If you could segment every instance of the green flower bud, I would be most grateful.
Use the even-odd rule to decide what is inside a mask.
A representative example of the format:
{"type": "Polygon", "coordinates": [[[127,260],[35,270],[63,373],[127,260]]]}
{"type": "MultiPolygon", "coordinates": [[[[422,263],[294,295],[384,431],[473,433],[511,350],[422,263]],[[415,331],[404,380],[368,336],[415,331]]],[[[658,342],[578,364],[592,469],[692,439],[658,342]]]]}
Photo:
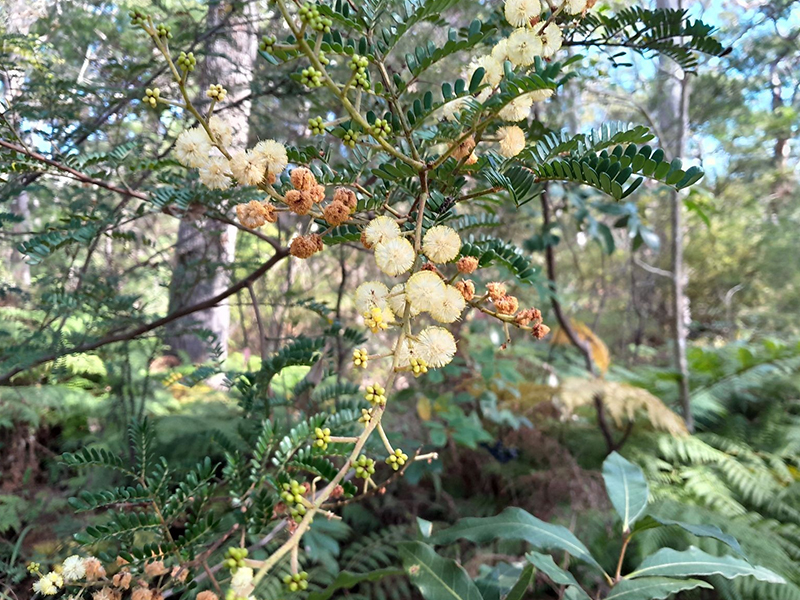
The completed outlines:
{"type": "Polygon", "coordinates": [[[269,53],[273,52],[274,46],[277,42],[277,38],[274,36],[268,36],[263,36],[259,45],[259,49],[265,52],[269,52],[269,53]]]}

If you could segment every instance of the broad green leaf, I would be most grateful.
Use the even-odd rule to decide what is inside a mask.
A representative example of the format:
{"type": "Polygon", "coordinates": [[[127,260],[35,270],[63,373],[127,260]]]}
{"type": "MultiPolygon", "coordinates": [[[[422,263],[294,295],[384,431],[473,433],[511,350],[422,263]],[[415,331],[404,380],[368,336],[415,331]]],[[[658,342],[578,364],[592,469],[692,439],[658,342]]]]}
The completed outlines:
{"type": "Polygon", "coordinates": [[[759,566],[754,566],[743,560],[732,556],[724,556],[720,557],[709,554],[695,547],[691,547],[685,551],[680,551],[669,548],[663,548],[646,558],[635,571],[625,577],[629,579],[654,576],[679,577],[719,575],[730,579],[742,576],[751,576],[761,581],[772,583],[786,583],[782,577],[766,568],[759,566]]]}
{"type": "Polygon", "coordinates": [[[399,549],[405,570],[411,582],[417,586],[426,600],[482,600],[481,594],[464,569],[454,561],[439,556],[431,546],[418,542],[408,542],[400,544],[399,549]]]}
{"type": "Polygon", "coordinates": [[[518,582],[522,574],[522,568],[514,566],[505,562],[499,562],[485,574],[475,579],[474,582],[484,600],[503,600],[518,582]]]}
{"type": "Polygon", "coordinates": [[[607,492],[614,507],[622,521],[623,531],[628,531],[645,509],[648,501],[648,487],[641,469],[625,459],[616,452],[612,452],[604,461],[602,470],[607,492]]]}
{"type": "Polygon", "coordinates": [[[587,593],[583,590],[570,572],[558,566],[550,555],[533,552],[526,553],[526,559],[541,572],[545,574],[556,586],[574,586],[576,589],[574,596],[583,600],[591,600],[587,593]]]}
{"type": "Polygon", "coordinates": [[[367,582],[376,581],[386,577],[400,575],[404,574],[403,570],[395,568],[386,568],[364,573],[354,573],[347,571],[342,571],[338,575],[327,587],[322,590],[313,592],[308,595],[308,600],[327,600],[336,594],[337,591],[343,589],[349,589],[363,582],[367,582]]]}
{"type": "Polygon", "coordinates": [[[532,565],[528,565],[523,570],[518,580],[503,600],[522,600],[529,588],[535,582],[535,569],[532,565]]]}
{"type": "Polygon", "coordinates": [[[638,521],[634,529],[636,531],[640,531],[662,526],[677,526],[698,537],[713,538],[727,545],[742,557],[746,557],[738,541],[732,536],[725,533],[715,525],[701,525],[682,522],[664,518],[654,515],[648,515],[638,521]]]}
{"type": "Polygon", "coordinates": [[[497,516],[485,518],[463,518],[451,527],[434,535],[431,541],[436,544],[447,544],[462,538],[478,543],[483,543],[500,539],[521,540],[527,542],[539,550],[564,550],[573,556],[590,564],[602,571],[602,568],[582,542],[564,527],[547,523],[538,519],[522,509],[512,507],[506,509],[497,516]]]}
{"type": "Polygon", "coordinates": [[[605,600],[661,600],[675,593],[700,587],[712,590],[713,586],[704,581],[692,579],[673,579],[661,577],[647,577],[642,579],[628,580],[623,579],[611,589],[605,600]]]}

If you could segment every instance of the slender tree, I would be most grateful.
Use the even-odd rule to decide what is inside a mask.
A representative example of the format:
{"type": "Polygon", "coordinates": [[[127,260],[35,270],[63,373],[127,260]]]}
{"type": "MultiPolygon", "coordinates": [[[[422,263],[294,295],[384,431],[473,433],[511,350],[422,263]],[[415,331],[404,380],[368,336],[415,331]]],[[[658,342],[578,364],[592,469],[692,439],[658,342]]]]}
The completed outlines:
{"type": "MultiPolygon", "coordinates": [[[[257,46],[257,38],[253,23],[255,15],[254,3],[216,0],[208,6],[208,28],[219,30],[219,34],[211,36],[206,48],[207,53],[201,73],[202,93],[212,84],[220,84],[228,90],[228,110],[226,115],[233,127],[233,146],[246,147],[249,133],[248,124],[251,109],[250,88],[257,46]]],[[[230,266],[234,258],[237,228],[205,217],[188,210],[180,224],[175,254],[175,265],[170,290],[170,313],[213,297],[230,285],[230,266]]],[[[192,331],[194,328],[211,332],[224,358],[226,353],[230,326],[230,305],[227,301],[176,321],[171,328],[168,342],[173,352],[185,352],[193,363],[208,360],[210,344],[192,331]]]]}
{"type": "MultiPolygon", "coordinates": [[[[691,431],[694,426],[690,402],[689,373],[687,357],[687,340],[690,317],[690,306],[686,295],[687,275],[684,264],[683,249],[684,244],[683,197],[679,190],[669,190],[671,209],[671,273],[672,295],[672,324],[674,361],[678,374],[679,396],[687,428],[691,431]]],[[[658,61],[661,91],[658,112],[659,129],[662,147],[672,156],[684,156],[689,125],[689,74],[670,58],[661,55],[658,61]]],[[[657,8],[670,9],[683,9],[683,0],[657,0],[657,8]]]]}
{"type": "MultiPolygon", "coordinates": [[[[4,30],[11,36],[24,36],[28,34],[31,27],[41,15],[43,6],[37,3],[32,4],[23,0],[5,0],[0,6],[0,31],[4,30]]],[[[24,61],[15,59],[12,64],[0,69],[0,111],[4,120],[8,120],[15,128],[18,124],[13,111],[7,110],[23,92],[25,79],[24,61]]],[[[11,244],[3,257],[12,284],[26,289],[30,283],[30,268],[21,253],[11,244]]],[[[14,233],[29,229],[30,209],[30,197],[25,187],[9,202],[9,211],[22,219],[11,228],[14,233]]],[[[19,59],[12,48],[12,57],[19,59]]]]}

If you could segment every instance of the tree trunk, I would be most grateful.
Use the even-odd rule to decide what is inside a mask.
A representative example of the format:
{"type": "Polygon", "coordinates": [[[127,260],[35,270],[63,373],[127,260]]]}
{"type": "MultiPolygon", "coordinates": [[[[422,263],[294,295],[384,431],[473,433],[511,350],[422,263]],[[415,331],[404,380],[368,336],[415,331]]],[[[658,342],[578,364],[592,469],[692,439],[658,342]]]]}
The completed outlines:
{"type": "MultiPolygon", "coordinates": [[[[209,83],[221,84],[229,91],[222,116],[231,123],[234,131],[233,143],[234,147],[246,147],[249,133],[248,123],[251,107],[249,96],[257,44],[257,39],[253,23],[254,12],[253,3],[219,0],[209,5],[208,24],[209,29],[217,29],[206,49],[207,53],[200,76],[200,88],[204,96],[209,83]]],[[[192,211],[188,211],[179,226],[175,265],[170,290],[170,312],[214,296],[230,285],[230,266],[233,261],[237,228],[208,219],[192,217],[192,211]]],[[[169,331],[167,341],[173,352],[185,352],[190,360],[195,363],[218,357],[223,360],[226,355],[230,326],[230,304],[224,303],[180,320],[169,331]],[[205,339],[200,333],[210,334],[205,339]]]]}
{"type": "MultiPolygon", "coordinates": [[[[683,221],[683,198],[680,192],[673,189],[670,193],[671,207],[671,239],[672,329],[674,344],[674,363],[678,372],[679,398],[687,428],[693,432],[694,424],[690,401],[689,376],[687,356],[687,339],[690,316],[689,302],[686,295],[687,275],[684,264],[683,251],[684,238],[683,221]]],[[[688,75],[672,60],[662,55],[659,59],[659,68],[661,80],[661,90],[658,114],[659,127],[663,138],[659,141],[669,157],[680,157],[684,156],[689,122],[689,84],[688,75]]],[[[678,9],[683,8],[681,0],[657,0],[657,7],[678,9]]]]}

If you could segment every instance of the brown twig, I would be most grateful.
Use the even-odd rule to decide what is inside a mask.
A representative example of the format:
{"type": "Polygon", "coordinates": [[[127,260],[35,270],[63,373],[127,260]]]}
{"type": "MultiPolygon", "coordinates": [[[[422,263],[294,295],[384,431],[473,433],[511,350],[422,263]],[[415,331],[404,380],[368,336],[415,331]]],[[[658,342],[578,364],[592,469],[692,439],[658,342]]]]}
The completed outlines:
{"type": "Polygon", "coordinates": [[[147,200],[147,195],[143,193],[123,188],[89,176],[83,173],[47,157],[37,152],[29,150],[13,143],[0,139],[0,146],[27,156],[70,175],[75,180],[109,190],[122,195],[133,197],[143,200],[147,200]]]}
{"type": "Polygon", "coordinates": [[[252,282],[248,282],[247,287],[251,298],[252,304],[255,314],[259,335],[259,344],[261,359],[266,360],[268,355],[268,351],[266,345],[266,335],[260,309],[259,304],[252,282]]]}
{"type": "MultiPolygon", "coordinates": [[[[579,338],[563,311],[560,301],[554,293],[550,299],[556,319],[570,341],[583,355],[587,371],[593,376],[597,375],[589,346],[579,338]]],[[[556,289],[556,274],[555,253],[552,245],[548,244],[545,249],[547,274],[554,292],[556,289]]],[[[549,198],[549,191],[546,184],[540,197],[543,220],[543,227],[545,232],[551,222],[549,198]]]]}
{"type": "Polygon", "coordinates": [[[234,294],[262,276],[278,263],[289,255],[288,248],[283,248],[277,252],[266,262],[246,277],[215,296],[204,301],[180,309],[150,323],[138,327],[134,329],[113,334],[93,342],[78,345],[64,351],[57,351],[36,359],[33,363],[23,366],[16,366],[0,377],[0,386],[9,385],[13,377],[19,373],[34,367],[57,359],[61,357],[91,351],[115,342],[132,340],[180,318],[215,306],[223,300],[234,294]]]}

